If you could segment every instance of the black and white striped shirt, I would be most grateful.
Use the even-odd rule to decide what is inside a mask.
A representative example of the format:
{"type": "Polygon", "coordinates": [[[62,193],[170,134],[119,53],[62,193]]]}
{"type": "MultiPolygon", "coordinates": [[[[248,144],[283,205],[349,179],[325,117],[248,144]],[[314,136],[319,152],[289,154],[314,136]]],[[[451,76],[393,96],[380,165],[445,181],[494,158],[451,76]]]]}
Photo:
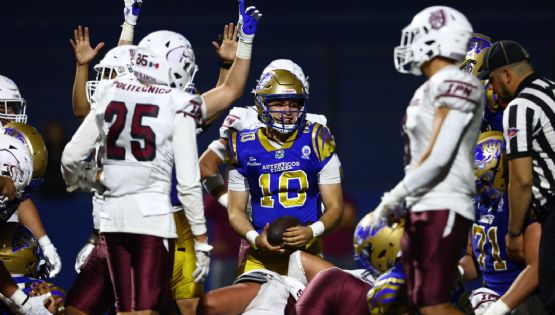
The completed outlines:
{"type": "Polygon", "coordinates": [[[532,204],[537,210],[549,202],[551,206],[555,200],[555,83],[534,73],[523,80],[515,93],[516,98],[510,102],[503,115],[503,126],[508,158],[511,159],[526,156],[531,156],[533,161],[533,171],[532,204]]]}

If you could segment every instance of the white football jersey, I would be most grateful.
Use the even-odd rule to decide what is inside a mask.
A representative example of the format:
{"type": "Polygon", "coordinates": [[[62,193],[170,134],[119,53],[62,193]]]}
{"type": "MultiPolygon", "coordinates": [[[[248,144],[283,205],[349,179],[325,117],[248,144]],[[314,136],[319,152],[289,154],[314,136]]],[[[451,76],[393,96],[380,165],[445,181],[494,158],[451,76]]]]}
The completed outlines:
{"type": "MultiPolygon", "coordinates": [[[[446,106],[451,110],[460,111],[473,114],[466,131],[463,135],[453,161],[446,175],[441,182],[417,192],[416,196],[406,197],[407,204],[412,211],[424,211],[444,209],[450,209],[470,220],[474,220],[474,207],[471,199],[475,195],[474,164],[474,150],[479,132],[484,108],[484,94],[481,82],[473,76],[460,70],[454,66],[448,66],[436,73],[427,81],[417,89],[406,111],[406,115],[403,121],[403,134],[405,145],[405,171],[407,175],[421,163],[424,154],[429,147],[433,129],[433,122],[436,111],[439,107],[446,106]]],[[[449,126],[442,126],[442,128],[449,128],[449,126]]]]}
{"type": "MultiPolygon", "coordinates": [[[[220,132],[220,137],[224,139],[228,139],[232,130],[237,130],[237,131],[260,128],[266,125],[258,119],[258,112],[256,106],[249,106],[245,107],[233,107],[230,111],[219,130],[220,132]]],[[[318,123],[325,126],[327,125],[327,118],[323,115],[306,113],[306,120],[318,123]]]]}
{"type": "MultiPolygon", "coordinates": [[[[178,149],[187,148],[187,152],[180,152],[182,157],[176,166],[177,178],[191,181],[199,178],[195,128],[202,118],[201,107],[204,101],[202,97],[160,85],[144,85],[134,77],[100,82],[93,96],[95,106],[96,120],[104,146],[103,165],[104,202],[100,210],[100,232],[130,232],[154,235],[165,237],[175,237],[175,226],[173,219],[170,196],[174,158],[178,149]],[[149,224],[146,219],[158,216],[167,218],[157,230],[153,220],[149,224]],[[178,134],[181,140],[178,146],[174,141],[178,134]],[[131,218],[130,214],[138,212],[141,216],[131,218]]],[[[202,211],[202,197],[199,182],[197,191],[192,192],[185,188],[184,194],[192,202],[183,202],[187,207],[202,211]]],[[[196,223],[204,225],[204,215],[196,223]]]]}

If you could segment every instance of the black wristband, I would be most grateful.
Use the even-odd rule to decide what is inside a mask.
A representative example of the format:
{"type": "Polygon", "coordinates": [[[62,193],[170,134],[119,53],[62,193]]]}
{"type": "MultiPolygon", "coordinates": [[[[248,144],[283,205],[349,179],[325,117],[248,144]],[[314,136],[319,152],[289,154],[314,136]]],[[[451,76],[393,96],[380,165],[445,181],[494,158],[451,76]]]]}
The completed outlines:
{"type": "Polygon", "coordinates": [[[520,236],[524,233],[521,231],[517,233],[514,233],[509,229],[508,228],[508,233],[511,238],[515,238],[520,236]]]}
{"type": "Polygon", "coordinates": [[[222,61],[221,63],[221,67],[222,69],[226,69],[229,70],[233,64],[233,61],[222,61]]]}

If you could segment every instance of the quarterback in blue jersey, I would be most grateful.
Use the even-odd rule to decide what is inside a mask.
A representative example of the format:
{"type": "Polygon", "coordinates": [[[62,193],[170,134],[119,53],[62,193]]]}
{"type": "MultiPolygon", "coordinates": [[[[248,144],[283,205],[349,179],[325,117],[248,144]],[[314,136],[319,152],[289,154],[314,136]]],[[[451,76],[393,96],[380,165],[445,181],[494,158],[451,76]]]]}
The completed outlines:
{"type": "Polygon", "coordinates": [[[526,262],[514,262],[507,256],[505,235],[507,234],[509,215],[508,200],[506,192],[506,181],[503,134],[498,131],[487,131],[480,135],[475,151],[475,171],[478,194],[475,199],[476,211],[476,219],[470,232],[469,245],[466,256],[462,258],[459,264],[464,271],[465,279],[470,280],[478,277],[476,266],[482,275],[484,287],[478,289],[472,292],[471,301],[476,315],[485,314],[489,315],[500,314],[515,310],[514,314],[543,314],[539,302],[532,296],[538,285],[537,272],[539,236],[539,224],[530,218],[524,234],[524,241],[526,245],[526,262]]]}
{"type": "Polygon", "coordinates": [[[228,208],[230,223],[236,232],[250,243],[251,247],[239,270],[240,273],[256,269],[267,269],[283,274],[287,272],[288,257],[284,254],[284,247],[303,249],[315,254],[321,252],[321,237],[323,233],[333,228],[340,222],[343,209],[339,158],[335,153],[335,143],[329,130],[322,125],[305,120],[306,103],[308,96],[302,83],[295,75],[286,70],[277,69],[268,72],[260,80],[255,90],[255,100],[260,120],[266,125],[257,129],[233,132],[229,140],[229,151],[233,166],[229,174],[229,193],[228,208]],[[283,246],[271,246],[266,239],[266,231],[268,223],[285,215],[290,215],[298,218],[302,225],[290,228],[283,233],[283,246]],[[252,213],[250,218],[247,210],[249,195],[252,203],[252,213]],[[322,202],[326,210],[322,215],[321,206],[322,202]]]}

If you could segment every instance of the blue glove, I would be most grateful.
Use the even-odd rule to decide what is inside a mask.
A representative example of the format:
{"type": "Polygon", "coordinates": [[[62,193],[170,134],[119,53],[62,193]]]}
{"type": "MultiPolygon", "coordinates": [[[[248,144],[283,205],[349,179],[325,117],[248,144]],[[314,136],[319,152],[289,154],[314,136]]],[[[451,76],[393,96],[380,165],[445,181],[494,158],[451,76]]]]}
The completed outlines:
{"type": "Polygon", "coordinates": [[[134,26],[137,24],[138,16],[139,16],[142,3],[142,0],[124,0],[124,13],[125,21],[129,24],[134,26]]]}
{"type": "Polygon", "coordinates": [[[239,29],[239,36],[240,40],[246,43],[252,43],[256,30],[257,24],[260,19],[262,15],[253,5],[245,9],[244,6],[244,0],[239,0],[239,23],[238,21],[239,29]]]}

